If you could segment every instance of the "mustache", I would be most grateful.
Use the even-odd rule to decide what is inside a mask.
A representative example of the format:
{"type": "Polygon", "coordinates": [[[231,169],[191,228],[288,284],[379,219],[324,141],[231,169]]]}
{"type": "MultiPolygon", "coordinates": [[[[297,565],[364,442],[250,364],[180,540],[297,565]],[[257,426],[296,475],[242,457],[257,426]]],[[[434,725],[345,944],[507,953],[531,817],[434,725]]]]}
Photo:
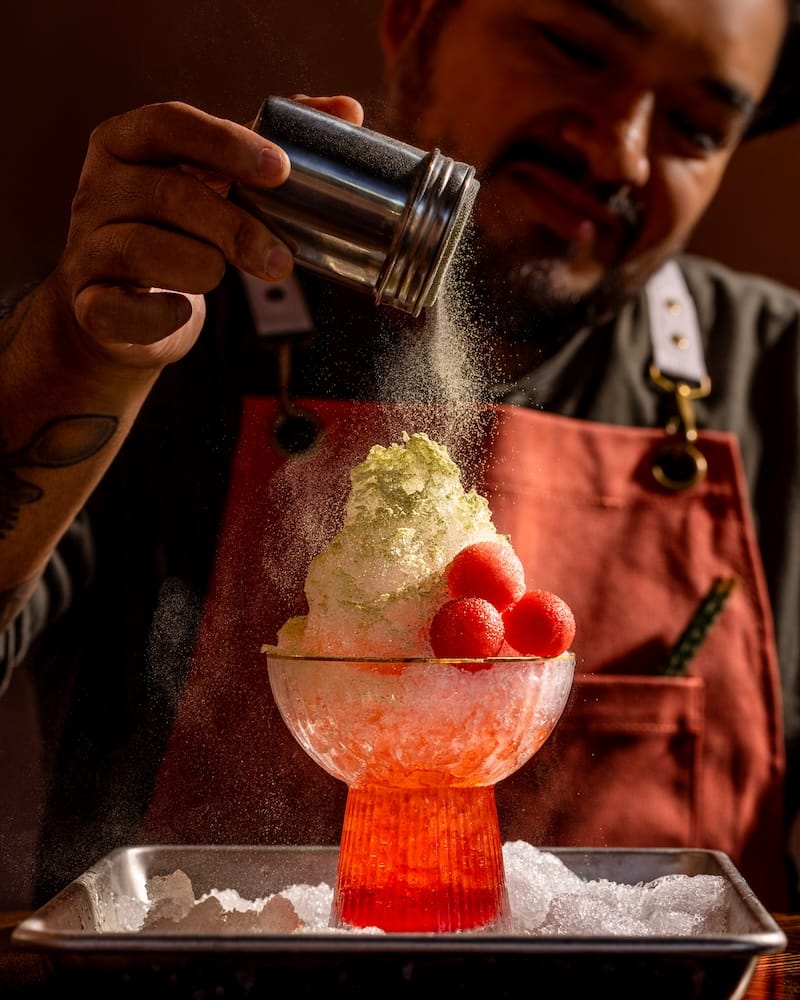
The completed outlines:
{"type": "Polygon", "coordinates": [[[487,180],[507,167],[522,163],[529,162],[550,170],[578,186],[619,221],[626,239],[632,241],[637,236],[643,222],[643,205],[634,195],[629,186],[623,183],[602,181],[594,176],[586,160],[572,149],[556,148],[528,137],[518,140],[507,147],[482,174],[481,180],[487,180]]]}

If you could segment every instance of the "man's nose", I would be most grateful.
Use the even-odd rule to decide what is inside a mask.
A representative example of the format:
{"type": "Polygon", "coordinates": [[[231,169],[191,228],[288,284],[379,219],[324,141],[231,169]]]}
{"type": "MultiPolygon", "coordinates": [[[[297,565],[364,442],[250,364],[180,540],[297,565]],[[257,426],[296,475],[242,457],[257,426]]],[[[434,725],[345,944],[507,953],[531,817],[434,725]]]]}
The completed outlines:
{"type": "Polygon", "coordinates": [[[562,138],[584,156],[594,176],[599,180],[607,183],[643,187],[651,175],[649,152],[654,104],[654,94],[647,92],[610,101],[604,100],[604,95],[598,94],[597,103],[593,108],[577,112],[566,119],[562,127],[562,138]]]}

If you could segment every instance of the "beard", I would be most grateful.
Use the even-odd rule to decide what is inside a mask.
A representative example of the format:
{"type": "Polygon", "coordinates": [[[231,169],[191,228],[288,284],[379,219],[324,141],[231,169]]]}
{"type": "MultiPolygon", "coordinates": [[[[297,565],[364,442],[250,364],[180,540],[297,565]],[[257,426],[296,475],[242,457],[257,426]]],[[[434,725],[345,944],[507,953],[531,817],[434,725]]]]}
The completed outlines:
{"type": "Polygon", "coordinates": [[[577,331],[607,322],[636,292],[642,284],[627,256],[641,234],[643,210],[628,188],[596,180],[580,153],[529,136],[512,142],[481,174],[480,180],[486,189],[505,172],[530,163],[562,177],[586,191],[617,220],[618,233],[606,251],[607,260],[602,266],[597,262],[597,279],[587,284],[575,280],[582,267],[580,248],[537,221],[522,222],[508,202],[476,214],[457,262],[463,306],[473,320],[508,343],[534,345],[542,358],[553,353],[577,331]]]}
{"type": "Polygon", "coordinates": [[[570,247],[543,227],[533,227],[526,238],[515,240],[513,245],[486,236],[474,222],[467,229],[452,261],[448,281],[450,292],[473,327],[512,346],[521,345],[534,348],[538,360],[542,361],[556,352],[579,330],[600,325],[612,318],[634,293],[622,266],[607,268],[594,287],[575,293],[566,287],[562,277],[570,262],[570,247]]]}

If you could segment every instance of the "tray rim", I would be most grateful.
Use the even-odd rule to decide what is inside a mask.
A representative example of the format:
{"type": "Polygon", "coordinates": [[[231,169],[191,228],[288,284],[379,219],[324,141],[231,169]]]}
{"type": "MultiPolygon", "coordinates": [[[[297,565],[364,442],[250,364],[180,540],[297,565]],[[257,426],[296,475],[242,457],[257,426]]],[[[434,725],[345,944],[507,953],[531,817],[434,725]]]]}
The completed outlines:
{"type": "Polygon", "coordinates": [[[177,856],[185,852],[282,854],[339,852],[337,845],[266,845],[252,844],[220,845],[193,843],[189,844],[135,844],[112,849],[16,926],[11,935],[12,945],[30,950],[61,953],[150,954],[193,955],[201,948],[216,955],[256,953],[366,953],[421,952],[435,954],[464,954],[479,953],[541,955],[641,955],[747,959],[783,951],[789,943],[783,931],[749,886],[728,855],[720,851],[698,848],[537,847],[559,857],[627,855],[696,855],[714,859],[759,927],[755,932],[724,935],[540,935],[481,933],[412,933],[360,934],[329,930],[274,934],[155,933],[60,930],[47,927],[47,916],[101,868],[126,855],[156,851],[177,856]]]}

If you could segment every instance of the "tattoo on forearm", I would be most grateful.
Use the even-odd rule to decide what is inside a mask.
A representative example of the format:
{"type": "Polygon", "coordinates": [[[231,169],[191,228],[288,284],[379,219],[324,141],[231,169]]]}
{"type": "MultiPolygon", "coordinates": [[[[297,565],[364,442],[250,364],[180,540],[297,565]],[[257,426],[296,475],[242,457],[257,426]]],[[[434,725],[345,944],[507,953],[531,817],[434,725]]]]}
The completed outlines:
{"type": "Polygon", "coordinates": [[[0,440],[0,539],[4,538],[16,523],[22,506],[40,500],[43,495],[42,488],[18,476],[16,471],[25,468],[61,468],[77,464],[99,452],[118,428],[118,418],[106,415],[86,414],[76,416],[56,418],[46,423],[23,448],[11,453],[5,453],[0,440]]]}

